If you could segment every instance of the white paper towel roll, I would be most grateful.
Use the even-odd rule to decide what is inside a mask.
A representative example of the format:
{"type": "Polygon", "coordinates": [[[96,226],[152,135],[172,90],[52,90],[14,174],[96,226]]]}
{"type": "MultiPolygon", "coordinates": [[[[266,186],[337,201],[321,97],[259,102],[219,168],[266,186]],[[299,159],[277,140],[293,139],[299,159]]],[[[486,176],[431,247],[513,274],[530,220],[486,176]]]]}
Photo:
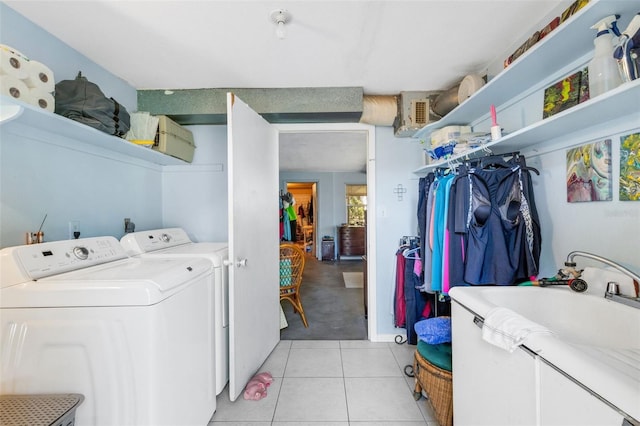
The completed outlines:
{"type": "Polygon", "coordinates": [[[40,89],[30,89],[30,103],[38,107],[51,112],[54,112],[55,106],[55,100],[52,94],[40,89]]]}
{"type": "Polygon", "coordinates": [[[28,87],[26,85],[23,81],[15,77],[8,75],[0,74],[0,94],[6,96],[25,102],[30,103],[31,100],[28,87]]]}
{"type": "Polygon", "coordinates": [[[47,66],[37,61],[30,60],[26,65],[28,70],[28,75],[23,80],[29,88],[36,88],[49,93],[53,92],[55,89],[54,74],[47,66]]]}
{"type": "Polygon", "coordinates": [[[28,60],[16,53],[4,48],[0,48],[0,75],[8,75],[20,79],[26,78],[28,74],[28,60]]]}

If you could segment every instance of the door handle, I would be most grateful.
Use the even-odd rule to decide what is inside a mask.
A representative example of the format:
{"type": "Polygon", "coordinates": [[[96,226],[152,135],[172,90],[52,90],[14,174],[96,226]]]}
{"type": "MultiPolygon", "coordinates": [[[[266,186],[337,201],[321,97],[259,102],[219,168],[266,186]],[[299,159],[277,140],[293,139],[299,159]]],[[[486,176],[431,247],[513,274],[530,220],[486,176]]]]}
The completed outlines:
{"type": "Polygon", "coordinates": [[[237,259],[235,262],[231,260],[227,259],[223,260],[223,265],[226,266],[230,266],[243,267],[247,265],[247,259],[245,258],[241,259],[237,259]]]}

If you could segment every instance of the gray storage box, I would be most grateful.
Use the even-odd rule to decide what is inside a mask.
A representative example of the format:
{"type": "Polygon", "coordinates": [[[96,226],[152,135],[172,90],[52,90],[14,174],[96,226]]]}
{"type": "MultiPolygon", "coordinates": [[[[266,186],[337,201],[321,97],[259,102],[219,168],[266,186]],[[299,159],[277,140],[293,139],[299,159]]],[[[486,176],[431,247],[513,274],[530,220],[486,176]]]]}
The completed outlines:
{"type": "Polygon", "coordinates": [[[159,115],[159,122],[158,131],[154,142],[153,149],[157,150],[166,154],[183,160],[190,163],[193,159],[195,146],[192,132],[178,124],[166,116],[159,115]]]}

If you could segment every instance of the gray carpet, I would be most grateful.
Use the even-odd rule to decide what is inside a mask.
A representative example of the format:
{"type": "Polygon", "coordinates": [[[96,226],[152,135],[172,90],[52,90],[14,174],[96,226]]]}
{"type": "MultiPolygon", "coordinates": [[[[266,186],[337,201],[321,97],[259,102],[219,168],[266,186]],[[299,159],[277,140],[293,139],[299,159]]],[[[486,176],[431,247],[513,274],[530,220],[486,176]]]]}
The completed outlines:
{"type": "Polygon", "coordinates": [[[319,261],[312,256],[307,254],[301,290],[302,303],[310,328],[305,328],[299,315],[293,311],[291,304],[286,301],[281,302],[289,326],[281,330],[281,339],[286,340],[367,340],[367,323],[364,315],[363,288],[345,288],[342,272],[359,272],[363,270],[363,260],[319,261]]]}

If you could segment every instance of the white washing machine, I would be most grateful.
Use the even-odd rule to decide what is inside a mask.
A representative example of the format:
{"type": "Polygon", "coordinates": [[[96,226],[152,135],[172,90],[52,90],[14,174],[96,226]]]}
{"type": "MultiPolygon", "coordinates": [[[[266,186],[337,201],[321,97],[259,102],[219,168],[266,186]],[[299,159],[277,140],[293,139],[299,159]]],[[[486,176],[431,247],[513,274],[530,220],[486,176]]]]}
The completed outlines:
{"type": "Polygon", "coordinates": [[[215,372],[211,363],[213,353],[213,330],[212,275],[210,262],[201,258],[129,258],[117,239],[110,237],[98,237],[5,248],[0,251],[0,394],[55,393],[81,393],[86,398],[76,411],[76,425],[207,425],[215,410],[215,372]]]}
{"type": "Polygon", "coordinates": [[[130,256],[155,257],[191,257],[196,256],[208,259],[213,263],[215,284],[215,319],[214,323],[215,339],[216,394],[220,394],[228,381],[229,375],[228,351],[229,341],[228,289],[229,285],[228,274],[228,266],[223,264],[228,258],[228,242],[193,242],[183,228],[167,228],[126,234],[119,241],[130,256]]]}

